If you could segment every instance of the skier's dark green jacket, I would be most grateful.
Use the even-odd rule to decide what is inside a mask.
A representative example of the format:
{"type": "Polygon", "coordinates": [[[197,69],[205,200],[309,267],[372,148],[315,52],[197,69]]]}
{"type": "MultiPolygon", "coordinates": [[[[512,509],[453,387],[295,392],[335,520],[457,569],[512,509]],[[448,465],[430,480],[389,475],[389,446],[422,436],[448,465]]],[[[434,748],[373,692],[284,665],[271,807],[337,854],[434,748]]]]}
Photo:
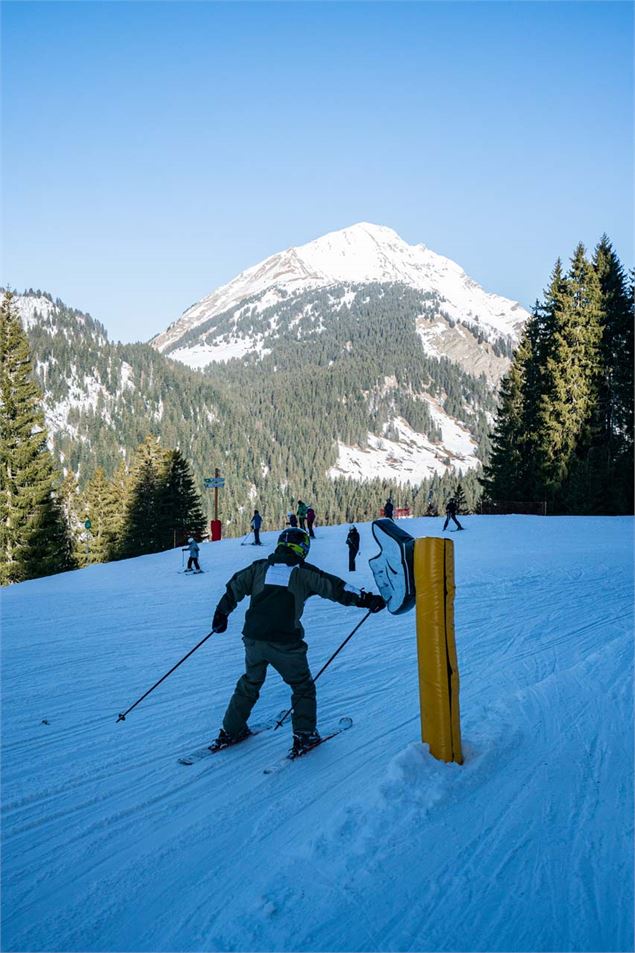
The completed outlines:
{"type": "Polygon", "coordinates": [[[226,591],[216,608],[227,616],[247,594],[252,597],[246,614],[243,635],[249,639],[290,644],[301,641],[305,635],[300,621],[307,599],[315,594],[346,606],[357,606],[361,591],[354,588],[341,579],[299,559],[296,555],[283,552],[275,552],[267,558],[257,561],[237,573],[227,582],[226,591]]]}

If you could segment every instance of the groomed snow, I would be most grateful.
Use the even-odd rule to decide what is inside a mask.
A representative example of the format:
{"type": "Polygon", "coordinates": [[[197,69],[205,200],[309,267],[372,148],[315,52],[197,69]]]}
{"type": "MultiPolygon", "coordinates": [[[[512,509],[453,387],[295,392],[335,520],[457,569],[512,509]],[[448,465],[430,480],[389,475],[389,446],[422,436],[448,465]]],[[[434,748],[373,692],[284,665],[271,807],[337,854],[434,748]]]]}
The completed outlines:
{"type": "MultiPolygon", "coordinates": [[[[456,623],[465,765],[438,763],[420,742],[414,616],[371,616],[317,684],[321,726],[346,713],[354,719],[354,728],[274,776],[262,774],[287,749],[289,731],[268,732],[188,769],[175,760],[214,735],[243,662],[239,632],[245,604],[233,615],[228,633],[211,639],[119,725],[115,718],[208,632],[211,614],[230,574],[272,549],[275,533],[265,533],[261,552],[234,540],[201,546],[205,578],[181,576],[178,550],[13,586],[2,592],[3,626],[3,950],[38,951],[624,951],[633,949],[633,738],[632,734],[633,520],[624,518],[466,517],[467,532],[454,534],[457,578],[456,623]]],[[[315,672],[362,617],[361,612],[312,598],[304,617],[315,672]]],[[[347,574],[346,527],[318,528],[311,560],[359,585],[373,586],[366,559],[375,552],[369,525],[361,525],[362,545],[357,574],[347,574]]],[[[269,717],[287,705],[288,689],[271,673],[253,720],[269,717]]],[[[441,520],[403,520],[413,535],[440,535],[441,520]]]]}

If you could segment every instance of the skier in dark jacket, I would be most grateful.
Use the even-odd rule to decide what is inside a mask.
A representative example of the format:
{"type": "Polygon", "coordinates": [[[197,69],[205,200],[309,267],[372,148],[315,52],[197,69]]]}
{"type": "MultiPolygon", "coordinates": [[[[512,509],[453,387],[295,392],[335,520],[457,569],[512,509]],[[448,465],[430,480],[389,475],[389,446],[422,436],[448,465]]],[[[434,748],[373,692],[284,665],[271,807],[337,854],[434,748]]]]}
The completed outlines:
{"type": "Polygon", "coordinates": [[[189,551],[189,555],[186,572],[192,572],[193,568],[196,573],[201,573],[202,571],[200,567],[198,559],[199,555],[199,547],[196,541],[191,536],[188,540],[188,547],[183,547],[183,551],[189,551]]]}
{"type": "Polygon", "coordinates": [[[210,747],[214,750],[239,741],[249,735],[248,719],[265,679],[268,665],[272,665],[292,690],[294,751],[299,753],[318,741],[315,687],[307,661],[307,647],[300,621],[307,598],[317,595],[346,606],[355,606],[377,612],[385,607],[382,596],[356,589],[341,579],[305,562],[311,544],[307,531],[296,528],[283,531],[273,554],[237,572],[229,581],[215,612],[212,625],[213,632],[221,633],[227,629],[228,616],[245,596],[251,596],[243,629],[243,640],[245,647],[245,673],[239,680],[225,714],[221,731],[210,747]]]}
{"type": "Polygon", "coordinates": [[[353,572],[356,571],[355,561],[360,547],[360,535],[356,527],[354,525],[350,527],[346,540],[346,544],[349,550],[349,571],[353,572]]]}
{"type": "Polygon", "coordinates": [[[458,508],[457,503],[454,497],[451,497],[446,504],[446,519],[444,524],[443,531],[447,530],[446,529],[451,518],[459,530],[463,530],[462,526],[459,522],[456,515],[458,508]]]}
{"type": "Polygon", "coordinates": [[[260,538],[260,528],[262,524],[262,518],[260,515],[258,510],[256,509],[252,518],[251,522],[251,526],[254,533],[255,540],[253,545],[262,545],[260,538]]]}
{"type": "Polygon", "coordinates": [[[384,508],[384,516],[387,518],[393,519],[394,505],[390,496],[386,501],[384,508]]]}
{"type": "Polygon", "coordinates": [[[314,509],[310,505],[307,509],[306,519],[307,527],[309,534],[310,538],[315,538],[313,527],[316,517],[314,509]]]}
{"type": "Polygon", "coordinates": [[[298,526],[298,521],[296,515],[292,512],[287,513],[287,523],[290,527],[295,528],[298,526]]]}

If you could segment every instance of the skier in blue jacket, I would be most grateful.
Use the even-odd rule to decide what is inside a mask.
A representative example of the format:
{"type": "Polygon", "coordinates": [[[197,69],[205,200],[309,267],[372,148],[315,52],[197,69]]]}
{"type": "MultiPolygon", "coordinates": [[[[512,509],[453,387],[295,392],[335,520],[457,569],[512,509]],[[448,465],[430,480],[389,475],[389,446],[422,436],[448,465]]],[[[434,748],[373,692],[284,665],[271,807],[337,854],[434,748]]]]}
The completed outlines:
{"type": "Polygon", "coordinates": [[[189,551],[189,555],[186,572],[193,572],[193,566],[196,573],[201,573],[202,571],[200,567],[198,559],[199,555],[199,547],[197,542],[191,537],[188,540],[188,546],[183,548],[183,551],[189,551]]]}
{"type": "Polygon", "coordinates": [[[262,518],[257,509],[256,509],[252,518],[251,523],[251,527],[254,533],[254,537],[255,537],[253,545],[262,545],[260,538],[260,530],[262,523],[262,518]]]}

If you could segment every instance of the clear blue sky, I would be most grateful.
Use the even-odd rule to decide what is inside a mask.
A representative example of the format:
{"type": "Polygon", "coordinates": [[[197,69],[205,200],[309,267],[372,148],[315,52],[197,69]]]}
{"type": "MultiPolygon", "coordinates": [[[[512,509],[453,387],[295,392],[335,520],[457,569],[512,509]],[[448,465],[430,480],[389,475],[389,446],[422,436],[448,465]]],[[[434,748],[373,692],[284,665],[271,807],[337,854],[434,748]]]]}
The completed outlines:
{"type": "Polygon", "coordinates": [[[591,248],[606,231],[626,266],[633,263],[633,8],[629,2],[320,3],[4,2],[3,7],[3,281],[16,288],[41,287],[104,322],[114,340],[145,340],[175,319],[190,304],[267,255],[361,220],[392,226],[410,243],[421,242],[459,262],[483,286],[531,305],[541,293],[557,256],[568,258],[580,239],[591,248]]]}

